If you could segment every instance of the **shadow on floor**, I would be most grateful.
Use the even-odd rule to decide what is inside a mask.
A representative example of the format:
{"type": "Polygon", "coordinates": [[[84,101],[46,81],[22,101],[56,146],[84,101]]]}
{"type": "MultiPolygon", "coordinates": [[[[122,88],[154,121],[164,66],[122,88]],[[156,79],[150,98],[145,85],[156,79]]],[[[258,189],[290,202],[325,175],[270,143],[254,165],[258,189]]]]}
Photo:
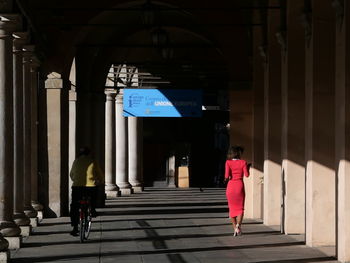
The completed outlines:
{"type": "Polygon", "coordinates": [[[200,202],[185,203],[181,202],[173,203],[160,203],[156,202],[158,203],[151,203],[145,204],[147,203],[142,204],[138,203],[125,203],[113,204],[106,206],[109,208],[130,208],[149,207],[182,207],[195,206],[193,207],[200,206],[227,206],[227,202],[204,202],[198,203],[200,202]]]}
{"type": "Polygon", "coordinates": [[[124,211],[126,210],[117,211],[99,212],[100,217],[101,216],[108,215],[110,216],[115,215],[144,215],[150,213],[152,213],[152,215],[159,214],[189,214],[193,214],[206,213],[204,214],[211,213],[223,213],[228,212],[228,208],[224,207],[225,208],[218,208],[202,208],[174,209],[162,209],[142,210],[134,210],[124,211]]]}
{"type": "Polygon", "coordinates": [[[321,252],[303,253],[303,251],[309,251],[304,242],[300,242],[300,237],[294,238],[280,233],[277,229],[264,226],[261,221],[245,220],[244,236],[234,238],[230,221],[228,217],[227,207],[222,207],[226,200],[224,190],[219,189],[215,197],[221,198],[213,202],[203,194],[201,198],[197,193],[192,196],[186,191],[170,191],[171,195],[165,198],[171,205],[159,203],[159,199],[164,199],[164,191],[157,190],[140,194],[137,203],[131,204],[135,196],[125,197],[116,200],[108,201],[106,208],[98,210],[100,216],[94,219],[92,233],[84,245],[79,242],[79,238],[74,238],[68,235],[70,228],[68,218],[44,220],[34,231],[33,235],[24,240],[23,247],[14,253],[11,263],[68,262],[104,262],[109,259],[113,262],[145,262],[144,257],[153,262],[165,262],[178,263],[191,262],[187,258],[204,258],[208,255],[214,259],[223,254],[226,262],[235,262],[234,256],[242,255],[242,262],[252,262],[249,258],[249,254],[259,251],[264,253],[261,257],[253,257],[258,262],[265,263],[269,262],[273,263],[306,262],[325,261],[334,259],[321,252]],[[198,205],[196,200],[201,200],[202,204],[198,205]],[[152,260],[161,258],[162,261],[152,260]],[[180,199],[185,201],[181,205],[180,199]],[[266,262],[267,258],[272,259],[266,262]],[[163,210],[159,208],[165,206],[163,210]]]}
{"type": "Polygon", "coordinates": [[[316,262],[329,261],[333,261],[337,259],[334,257],[315,257],[313,258],[307,258],[282,260],[278,260],[260,261],[256,261],[251,263],[298,263],[296,262],[303,263],[316,262]]]}
{"type": "MultiPolygon", "coordinates": [[[[168,249],[151,250],[129,251],[124,251],[104,253],[85,253],[78,255],[65,255],[45,257],[35,257],[14,259],[10,262],[14,263],[43,262],[52,260],[76,259],[96,257],[110,256],[114,256],[139,255],[147,255],[162,254],[169,255],[167,254],[187,253],[207,251],[218,251],[233,250],[244,249],[257,248],[280,247],[286,247],[293,246],[304,245],[304,242],[289,242],[285,243],[280,243],[266,244],[252,245],[230,246],[205,247],[197,248],[168,249]]],[[[278,261],[267,261],[270,262],[280,262],[278,261]]],[[[67,244],[72,242],[66,242],[67,244]]]]}

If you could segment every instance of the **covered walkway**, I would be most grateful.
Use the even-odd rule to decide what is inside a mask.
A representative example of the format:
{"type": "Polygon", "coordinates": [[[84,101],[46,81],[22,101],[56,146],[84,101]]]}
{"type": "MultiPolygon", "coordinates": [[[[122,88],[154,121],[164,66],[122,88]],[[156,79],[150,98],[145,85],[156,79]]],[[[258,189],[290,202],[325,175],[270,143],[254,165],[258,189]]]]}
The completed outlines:
{"type": "Polygon", "coordinates": [[[17,263],[22,262],[121,262],[135,263],[140,262],[175,262],[179,263],[186,262],[282,262],[337,262],[333,256],[335,252],[333,247],[325,247],[320,250],[304,246],[304,235],[288,235],[280,234],[278,227],[268,227],[263,225],[261,221],[246,220],[243,230],[244,236],[233,238],[230,222],[227,216],[227,209],[224,189],[220,188],[206,189],[202,192],[194,188],[186,190],[174,189],[146,188],[144,192],[107,201],[106,208],[99,210],[100,216],[94,220],[92,233],[87,243],[81,244],[77,238],[69,235],[70,228],[69,219],[65,217],[42,220],[39,226],[34,229],[34,234],[25,239],[22,249],[12,251],[11,262],[17,263]]]}
{"type": "Polygon", "coordinates": [[[130,261],[225,262],[267,262],[326,261],[332,259],[317,250],[328,246],[336,250],[330,254],[343,263],[350,263],[350,0],[223,0],[213,1],[191,0],[0,0],[0,263],[10,262],[9,253],[16,262],[88,261],[97,262],[124,258],[130,261]],[[105,176],[100,196],[108,198],[107,206],[95,223],[90,243],[81,244],[69,235],[68,219],[72,182],[69,173],[80,149],[85,146],[91,149],[105,176]],[[244,227],[245,235],[238,239],[232,237],[223,189],[199,191],[198,187],[210,188],[222,186],[227,149],[231,144],[245,147],[243,159],[252,164],[249,177],[246,181],[245,217],[253,219],[244,227]],[[186,192],[174,189],[192,187],[186,192]]]}

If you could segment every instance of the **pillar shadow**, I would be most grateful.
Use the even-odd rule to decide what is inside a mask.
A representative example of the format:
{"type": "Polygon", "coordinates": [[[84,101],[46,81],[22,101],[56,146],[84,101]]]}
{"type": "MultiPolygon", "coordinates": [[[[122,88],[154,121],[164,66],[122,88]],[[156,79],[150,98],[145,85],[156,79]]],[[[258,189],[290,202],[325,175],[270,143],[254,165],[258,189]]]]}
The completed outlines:
{"type": "MultiPolygon", "coordinates": [[[[142,241],[147,241],[151,242],[157,245],[153,246],[157,249],[166,248],[166,245],[160,245],[165,241],[170,240],[185,239],[208,238],[229,237],[234,236],[232,232],[228,233],[214,234],[194,234],[164,235],[160,236],[152,229],[146,229],[145,231],[147,235],[146,237],[129,237],[113,238],[95,239],[91,238],[84,242],[87,243],[110,243],[119,242],[142,241]]],[[[45,247],[59,245],[77,244],[81,242],[77,239],[69,241],[65,240],[63,241],[49,242],[38,242],[24,243],[22,247],[26,248],[29,247],[45,247]]],[[[278,243],[268,244],[263,244],[243,246],[236,246],[233,248],[249,248],[279,246],[282,244],[286,246],[295,245],[303,245],[306,243],[297,241],[299,242],[278,243]]],[[[244,233],[244,235],[254,235],[259,234],[276,235],[280,235],[282,234],[275,231],[267,231],[263,232],[258,232],[244,233]]]]}
{"type": "Polygon", "coordinates": [[[202,203],[204,202],[198,203],[194,202],[188,203],[148,203],[139,204],[141,203],[133,204],[129,204],[121,203],[113,205],[108,205],[108,208],[130,208],[149,207],[179,207],[179,206],[183,207],[194,206],[220,206],[227,205],[227,201],[223,202],[208,202],[202,203]]]}
{"type": "Polygon", "coordinates": [[[187,261],[183,258],[181,254],[168,254],[167,257],[170,262],[175,263],[186,263],[187,261]]]}
{"type": "Polygon", "coordinates": [[[294,259],[280,260],[276,260],[260,261],[256,261],[251,263],[293,263],[297,262],[304,263],[315,262],[330,261],[334,261],[337,259],[334,257],[315,257],[313,258],[308,258],[294,259]]]}
{"type": "MultiPolygon", "coordinates": [[[[100,258],[106,256],[110,257],[115,256],[141,255],[170,254],[188,253],[197,252],[220,251],[226,251],[244,249],[262,248],[281,247],[286,247],[304,245],[304,242],[290,242],[286,243],[280,243],[264,244],[252,245],[230,246],[218,246],[195,248],[167,249],[153,250],[129,251],[112,252],[104,253],[88,253],[73,255],[46,256],[43,257],[15,258],[11,260],[12,263],[43,262],[48,261],[74,259],[84,259],[94,257],[98,257],[100,258]]],[[[294,262],[292,261],[270,261],[265,262],[294,262]]],[[[70,243],[69,241],[65,243],[70,243]]],[[[319,257],[322,259],[323,257],[319,257]]],[[[306,260],[307,258],[303,259],[306,260]]]]}
{"type": "Polygon", "coordinates": [[[161,237],[156,231],[154,228],[150,228],[151,226],[144,220],[136,220],[136,222],[139,226],[143,227],[143,232],[144,230],[147,235],[147,236],[152,242],[153,247],[156,249],[166,249],[168,248],[165,242],[161,237]]]}
{"type": "Polygon", "coordinates": [[[48,208],[49,199],[48,194],[49,193],[48,180],[49,169],[48,166],[48,149],[47,126],[47,111],[46,106],[47,104],[46,93],[44,76],[40,76],[39,80],[38,101],[39,105],[44,105],[38,113],[38,120],[39,124],[38,131],[38,158],[41,160],[38,163],[38,200],[44,207],[44,217],[53,217],[53,211],[48,208]]]}
{"type": "MultiPolygon", "coordinates": [[[[111,222],[128,222],[138,220],[156,221],[163,220],[169,220],[174,221],[179,220],[198,219],[218,219],[222,218],[223,219],[227,219],[227,216],[211,216],[213,217],[207,216],[195,216],[191,217],[173,217],[169,218],[165,217],[153,218],[139,218],[135,219],[131,218],[125,219],[111,219],[101,218],[100,221],[104,223],[111,222]]],[[[43,226],[47,227],[48,226],[65,225],[65,224],[69,225],[71,223],[67,222],[46,222],[44,223],[40,223],[39,226],[43,226]]],[[[262,224],[262,222],[246,222],[243,224],[251,224],[253,225],[258,224],[262,224]]]]}
{"type": "Polygon", "coordinates": [[[191,213],[189,214],[208,213],[225,213],[229,212],[227,207],[224,208],[196,208],[180,209],[182,208],[176,209],[163,209],[165,210],[159,209],[146,210],[122,211],[117,211],[99,212],[100,217],[101,216],[108,215],[110,216],[115,215],[143,215],[147,214],[152,213],[152,215],[161,214],[186,214],[191,213]]]}

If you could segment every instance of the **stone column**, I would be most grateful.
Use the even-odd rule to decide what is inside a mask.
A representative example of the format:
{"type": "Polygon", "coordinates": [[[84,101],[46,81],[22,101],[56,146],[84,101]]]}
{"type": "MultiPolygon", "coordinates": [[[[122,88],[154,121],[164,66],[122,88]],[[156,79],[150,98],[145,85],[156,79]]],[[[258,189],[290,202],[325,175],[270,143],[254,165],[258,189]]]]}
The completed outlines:
{"type": "MultiPolygon", "coordinates": [[[[90,122],[92,131],[91,143],[91,147],[93,150],[95,160],[102,168],[104,167],[105,141],[105,130],[100,127],[105,127],[105,120],[106,116],[105,117],[106,95],[100,92],[91,93],[92,97],[90,104],[92,110],[92,114],[90,122]]],[[[105,185],[101,185],[101,189],[103,186],[103,194],[105,185]]]]}
{"type": "Polygon", "coordinates": [[[142,192],[143,187],[140,173],[141,171],[140,167],[141,163],[140,159],[140,133],[142,134],[140,122],[143,120],[138,117],[128,117],[128,138],[129,146],[128,150],[129,154],[129,181],[131,184],[134,192],[142,192]]]}
{"type": "Polygon", "coordinates": [[[30,219],[24,214],[24,170],[23,165],[24,161],[23,142],[24,141],[23,132],[23,66],[22,47],[28,39],[28,33],[20,32],[12,34],[14,38],[13,51],[13,66],[14,70],[13,74],[14,86],[14,124],[14,221],[18,226],[22,227],[22,235],[24,234],[29,235],[29,229],[26,227],[27,231],[23,231],[26,228],[23,226],[30,226],[30,219]]]}
{"type": "MultiPolygon", "coordinates": [[[[265,71],[264,110],[264,120],[265,124],[264,129],[264,218],[264,224],[269,225],[280,225],[281,221],[281,136],[281,55],[280,48],[275,35],[278,32],[280,23],[280,11],[274,9],[268,11],[268,29],[267,36],[268,40],[267,53],[267,65],[265,71]]],[[[280,1],[270,1],[270,4],[274,5],[278,5],[280,1]]]]}
{"type": "Polygon", "coordinates": [[[46,93],[45,84],[46,76],[40,73],[38,82],[39,84],[39,88],[38,93],[39,91],[38,101],[40,110],[38,112],[39,127],[38,128],[38,160],[39,158],[38,167],[38,174],[39,180],[38,190],[39,198],[40,202],[44,205],[44,211],[45,217],[47,217],[46,212],[48,205],[48,190],[47,192],[48,186],[48,161],[47,130],[47,113],[46,104],[47,106],[46,97],[46,93]]]}
{"type": "Polygon", "coordinates": [[[63,81],[60,74],[53,72],[47,76],[47,80],[45,82],[47,105],[47,131],[48,135],[47,139],[48,143],[48,183],[49,181],[48,190],[48,204],[51,214],[50,216],[54,216],[58,217],[61,216],[62,209],[61,198],[62,180],[61,176],[62,172],[61,168],[61,143],[62,145],[61,136],[61,100],[63,85],[63,81]]]}
{"type": "MultiPolygon", "coordinates": [[[[69,165],[69,171],[67,172],[70,172],[73,163],[76,157],[76,107],[77,95],[75,89],[75,88],[72,84],[70,91],[69,89],[69,161],[68,159],[69,165]]],[[[69,202],[71,202],[71,193],[72,181],[69,176],[69,180],[68,187],[69,185],[68,198],[69,202]]]]}
{"type": "MultiPolygon", "coordinates": [[[[70,84],[68,97],[69,95],[69,121],[68,119],[69,125],[69,151],[68,149],[69,153],[68,163],[69,167],[68,172],[70,172],[73,163],[76,157],[76,104],[77,100],[76,85],[76,66],[75,59],[74,57],[71,67],[71,69],[69,77],[69,83],[67,84],[70,84]]],[[[71,198],[71,188],[72,182],[69,177],[69,198],[71,198]]]]}
{"type": "Polygon", "coordinates": [[[39,203],[38,198],[38,68],[40,65],[40,63],[36,56],[32,56],[31,61],[31,121],[31,202],[33,207],[38,213],[38,218],[43,219],[43,206],[39,203]]]}
{"type": "Polygon", "coordinates": [[[336,73],[335,82],[336,86],[335,93],[335,115],[338,121],[335,122],[336,139],[335,144],[336,153],[337,189],[338,195],[337,199],[338,203],[337,210],[337,222],[338,226],[337,239],[337,257],[340,262],[350,262],[350,212],[350,125],[350,77],[350,50],[349,46],[350,42],[350,5],[349,1],[344,1],[344,10],[337,10],[336,42],[336,73]],[[343,11],[343,18],[339,11],[343,11]]]}
{"type": "MultiPolygon", "coordinates": [[[[244,152],[242,158],[249,163],[253,162],[252,161],[252,109],[253,111],[252,102],[252,90],[244,90],[238,86],[233,88],[238,90],[231,90],[230,93],[230,145],[239,145],[244,148],[244,152]]],[[[250,177],[244,179],[245,190],[246,194],[245,201],[245,215],[248,219],[253,217],[253,206],[254,198],[253,200],[255,184],[254,177],[250,176],[250,177]]]]}
{"type": "MultiPolygon", "coordinates": [[[[92,137],[92,147],[94,155],[96,161],[101,167],[104,171],[105,151],[105,130],[102,128],[100,128],[105,126],[105,94],[101,93],[102,92],[98,92],[93,95],[93,99],[91,104],[92,108],[92,123],[91,121],[93,131],[92,132],[93,136],[92,137]]],[[[105,184],[100,184],[102,185],[98,185],[98,194],[96,203],[97,207],[105,207],[105,201],[106,197],[105,192],[105,184]]]]}
{"type": "Polygon", "coordinates": [[[143,177],[143,118],[140,117],[138,120],[138,130],[139,130],[137,139],[138,141],[138,163],[139,161],[138,170],[139,168],[138,176],[138,180],[142,185],[142,192],[143,190],[143,182],[144,184],[143,177]]]}
{"type": "Polygon", "coordinates": [[[175,181],[175,175],[176,165],[175,161],[176,161],[175,153],[173,152],[171,152],[170,155],[167,160],[167,183],[168,187],[173,188],[177,187],[176,186],[175,181]]]}
{"type": "Polygon", "coordinates": [[[115,133],[115,120],[116,116],[115,111],[115,105],[116,91],[113,89],[106,89],[105,92],[106,96],[105,111],[105,192],[108,197],[115,197],[120,195],[119,187],[115,183],[116,179],[116,175],[115,170],[116,169],[115,162],[116,158],[115,151],[115,140],[116,142],[115,133]]]}
{"type": "Polygon", "coordinates": [[[76,112],[77,116],[76,121],[76,132],[77,136],[76,139],[76,143],[77,149],[79,149],[86,146],[92,148],[92,137],[93,135],[91,121],[93,117],[91,105],[92,101],[92,94],[83,90],[85,88],[81,88],[81,90],[77,90],[76,112]]]}
{"type": "MultiPolygon", "coordinates": [[[[69,158],[68,162],[69,167],[68,171],[70,172],[73,163],[76,157],[76,114],[76,108],[77,108],[76,104],[77,100],[76,83],[76,66],[75,59],[74,57],[72,64],[69,79],[70,84],[69,93],[69,147],[69,158]]],[[[69,178],[69,189],[71,189],[72,182],[69,178]]],[[[69,195],[69,199],[71,195],[71,193],[70,192],[69,195]]]]}
{"type": "Polygon", "coordinates": [[[31,124],[31,107],[32,102],[31,85],[31,74],[30,70],[31,58],[34,50],[34,46],[28,46],[23,46],[23,96],[24,100],[23,107],[23,115],[24,121],[23,125],[24,137],[24,197],[24,212],[31,220],[31,225],[36,227],[36,221],[37,211],[32,207],[31,202],[31,169],[32,165],[31,150],[32,145],[31,124]]]}
{"type": "MultiPolygon", "coordinates": [[[[13,171],[14,173],[13,144],[13,77],[12,38],[11,32],[14,30],[18,20],[18,16],[12,15],[0,15],[0,146],[0,233],[6,237],[12,237],[19,236],[20,232],[20,228],[13,222],[13,204],[14,200],[13,196],[14,184],[13,171]]],[[[8,244],[2,240],[0,235],[0,250],[7,248],[8,244]]]]}
{"type": "Polygon", "coordinates": [[[303,10],[304,0],[288,1],[287,12],[287,31],[283,31],[279,32],[279,37],[282,47],[282,151],[283,191],[283,211],[282,222],[285,234],[300,234],[305,233],[305,144],[304,140],[305,134],[305,54],[305,41],[303,28],[297,18],[301,16],[300,11],[303,10]]]}
{"type": "Polygon", "coordinates": [[[335,163],[334,123],[335,123],[334,112],[335,68],[334,70],[335,58],[335,17],[330,1],[321,1],[313,0],[311,10],[306,21],[312,23],[306,28],[313,29],[307,35],[305,58],[306,99],[305,103],[306,119],[306,135],[305,139],[306,153],[306,244],[310,246],[330,246],[335,245],[335,232],[336,226],[335,213],[336,209],[335,186],[335,173],[334,169],[335,163]]]}
{"type": "Polygon", "coordinates": [[[266,61],[264,56],[266,55],[262,49],[263,42],[262,37],[262,27],[253,27],[253,62],[254,60],[253,69],[253,111],[252,130],[253,134],[252,143],[252,166],[250,171],[253,182],[253,189],[252,218],[263,219],[263,176],[264,154],[264,82],[264,67],[266,67],[266,61]]]}
{"type": "Polygon", "coordinates": [[[128,180],[128,135],[127,118],[123,116],[123,89],[120,89],[116,97],[116,183],[121,191],[121,195],[130,195],[132,192],[132,187],[128,180]]]}

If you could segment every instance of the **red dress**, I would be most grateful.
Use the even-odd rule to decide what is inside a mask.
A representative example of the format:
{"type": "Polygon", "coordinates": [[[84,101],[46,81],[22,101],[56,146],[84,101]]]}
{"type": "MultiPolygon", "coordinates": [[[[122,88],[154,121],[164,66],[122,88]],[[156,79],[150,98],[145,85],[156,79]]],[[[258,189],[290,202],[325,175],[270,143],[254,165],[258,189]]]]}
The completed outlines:
{"type": "Polygon", "coordinates": [[[232,179],[228,181],[226,192],[226,196],[228,201],[229,211],[229,216],[232,218],[243,214],[244,212],[245,191],[244,188],[243,176],[249,177],[249,174],[246,160],[233,159],[235,160],[227,160],[225,166],[225,179],[231,177],[232,179]]]}

